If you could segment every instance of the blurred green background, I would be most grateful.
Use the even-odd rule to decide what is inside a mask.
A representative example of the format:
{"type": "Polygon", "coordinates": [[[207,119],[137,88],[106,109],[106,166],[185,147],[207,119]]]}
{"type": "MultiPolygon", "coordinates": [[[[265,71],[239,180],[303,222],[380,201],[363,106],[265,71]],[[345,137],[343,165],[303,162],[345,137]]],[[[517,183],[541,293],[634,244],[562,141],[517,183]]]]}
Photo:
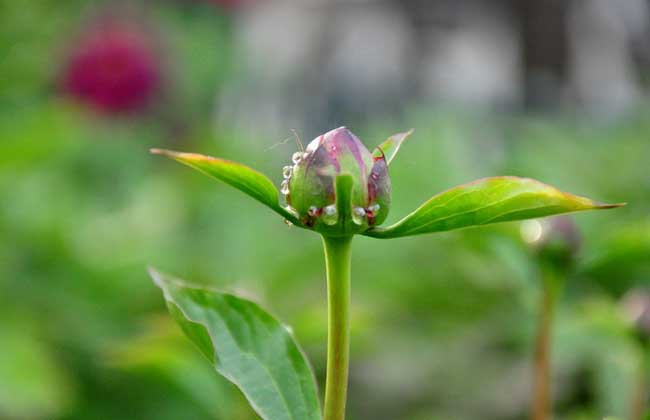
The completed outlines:
{"type": "MultiPolygon", "coordinates": [[[[536,20],[534,1],[519,9],[508,2],[390,2],[166,1],[120,2],[32,0],[0,3],[0,419],[204,419],[243,420],[256,418],[237,389],[218,376],[168,317],[160,291],[147,279],[146,265],[194,281],[250,296],[293,327],[313,365],[322,389],[325,367],[326,318],[324,268],[319,237],[290,226],[240,193],[186,168],[147,154],[152,146],[200,152],[243,162],[269,175],[277,184],[296,147],[290,130],[295,128],[304,142],[331,128],[345,124],[372,148],[391,134],[413,127],[415,132],[391,167],[394,203],[389,222],[403,215],[440,190],[481,177],[502,174],[534,177],[568,191],[606,202],[629,202],[622,210],[575,215],[584,242],[558,310],[553,349],[554,406],[557,419],[629,418],[638,386],[644,349],[620,302],[630,289],[650,286],[650,108],[647,104],[648,28],[647,1],[627,1],[618,23],[600,13],[606,5],[594,10],[582,2],[548,2],[536,20]],[[601,38],[589,38],[589,27],[601,38]]],[[[519,223],[390,241],[356,238],[353,267],[353,324],[349,419],[525,419],[530,401],[531,364],[539,287],[536,256],[522,239],[519,223]]]]}

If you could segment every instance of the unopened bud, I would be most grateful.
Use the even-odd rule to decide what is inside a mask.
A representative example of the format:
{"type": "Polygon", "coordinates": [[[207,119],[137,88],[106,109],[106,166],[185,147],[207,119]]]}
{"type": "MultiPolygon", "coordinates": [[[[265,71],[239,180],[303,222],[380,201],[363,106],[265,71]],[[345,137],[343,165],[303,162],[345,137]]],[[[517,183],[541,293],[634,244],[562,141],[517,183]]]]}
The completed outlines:
{"type": "Polygon", "coordinates": [[[637,333],[642,339],[646,340],[650,339],[650,289],[633,289],[626,294],[622,300],[622,307],[624,316],[634,327],[637,333]]]}
{"type": "Polygon", "coordinates": [[[345,127],[340,127],[322,135],[310,142],[304,152],[296,152],[292,157],[295,166],[290,170],[284,170],[285,179],[288,183],[288,188],[284,192],[288,203],[298,214],[301,221],[304,225],[325,233],[349,234],[360,233],[383,222],[388,214],[391,188],[385,157],[374,157],[357,137],[345,127]],[[349,174],[353,179],[350,194],[352,208],[345,212],[351,216],[351,221],[341,221],[346,216],[337,211],[335,180],[337,175],[349,174]]]}
{"type": "Polygon", "coordinates": [[[524,240],[532,246],[540,257],[549,263],[566,268],[571,265],[580,248],[581,242],[580,234],[577,227],[570,217],[566,216],[559,216],[547,219],[531,220],[523,222],[521,226],[521,233],[524,240]]]}

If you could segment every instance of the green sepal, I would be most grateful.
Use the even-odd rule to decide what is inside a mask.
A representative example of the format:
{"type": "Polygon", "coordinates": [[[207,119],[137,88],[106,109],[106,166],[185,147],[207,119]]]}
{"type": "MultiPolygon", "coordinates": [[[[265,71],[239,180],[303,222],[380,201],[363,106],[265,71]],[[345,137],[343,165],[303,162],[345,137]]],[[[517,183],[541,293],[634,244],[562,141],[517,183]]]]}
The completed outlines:
{"type": "Polygon", "coordinates": [[[384,157],[386,160],[386,164],[389,165],[392,161],[396,155],[400,148],[402,144],[414,131],[414,129],[410,129],[409,131],[395,134],[390,137],[385,141],[376,147],[373,151],[373,158],[379,158],[384,157]]]}
{"type": "Polygon", "coordinates": [[[348,237],[365,231],[368,227],[367,219],[363,218],[355,220],[353,216],[353,210],[354,178],[349,174],[341,174],[334,178],[336,217],[335,222],[329,224],[325,221],[326,217],[320,217],[314,226],[314,230],[325,236],[334,237],[348,237]]]}

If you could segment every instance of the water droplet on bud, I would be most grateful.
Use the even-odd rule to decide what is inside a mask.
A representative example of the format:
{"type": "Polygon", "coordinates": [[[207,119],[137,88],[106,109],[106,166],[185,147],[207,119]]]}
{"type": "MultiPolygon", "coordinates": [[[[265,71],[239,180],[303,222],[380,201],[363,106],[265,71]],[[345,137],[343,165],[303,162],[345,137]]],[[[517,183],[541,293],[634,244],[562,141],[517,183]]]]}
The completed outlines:
{"type": "Polygon", "coordinates": [[[282,181],[280,191],[283,195],[288,195],[290,192],[288,179],[286,179],[282,181]]]}
{"type": "Polygon", "coordinates": [[[359,225],[363,225],[365,221],[366,213],[365,209],[364,209],[360,207],[354,207],[352,213],[352,219],[355,224],[359,225]]]}
{"type": "Polygon", "coordinates": [[[377,213],[379,211],[380,207],[380,205],[376,203],[369,206],[367,210],[373,213],[377,213]]]}
{"type": "Polygon", "coordinates": [[[338,220],[338,216],[336,206],[332,204],[325,207],[322,212],[322,222],[328,225],[332,225],[336,224],[338,220]]]}
{"type": "Polygon", "coordinates": [[[299,164],[304,157],[307,154],[299,151],[294,153],[293,154],[291,159],[294,164],[299,164]]]}
{"type": "Polygon", "coordinates": [[[292,207],[290,205],[286,205],[285,207],[284,205],[284,209],[294,216],[294,217],[298,218],[299,216],[298,212],[292,207]]]}
{"type": "Polygon", "coordinates": [[[293,167],[291,166],[284,166],[282,170],[283,176],[283,178],[287,179],[291,177],[293,171],[293,167]]]}
{"type": "Polygon", "coordinates": [[[378,203],[374,203],[376,204],[370,205],[366,210],[366,214],[369,227],[370,226],[374,226],[376,222],[375,218],[377,213],[380,209],[380,205],[378,203]]]}

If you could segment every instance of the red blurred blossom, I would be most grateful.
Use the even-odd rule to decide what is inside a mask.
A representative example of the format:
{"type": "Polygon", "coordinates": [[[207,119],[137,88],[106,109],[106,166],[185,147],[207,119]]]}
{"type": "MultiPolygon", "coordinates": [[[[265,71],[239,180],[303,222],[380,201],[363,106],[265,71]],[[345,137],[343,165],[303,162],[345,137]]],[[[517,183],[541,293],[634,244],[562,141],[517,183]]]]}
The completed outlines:
{"type": "Polygon", "coordinates": [[[150,103],[160,84],[160,62],[149,33],[141,27],[130,21],[122,21],[112,18],[97,21],[86,30],[72,47],[63,75],[63,84],[66,92],[79,100],[92,106],[99,111],[111,114],[125,114],[140,110],[150,103]]]}

